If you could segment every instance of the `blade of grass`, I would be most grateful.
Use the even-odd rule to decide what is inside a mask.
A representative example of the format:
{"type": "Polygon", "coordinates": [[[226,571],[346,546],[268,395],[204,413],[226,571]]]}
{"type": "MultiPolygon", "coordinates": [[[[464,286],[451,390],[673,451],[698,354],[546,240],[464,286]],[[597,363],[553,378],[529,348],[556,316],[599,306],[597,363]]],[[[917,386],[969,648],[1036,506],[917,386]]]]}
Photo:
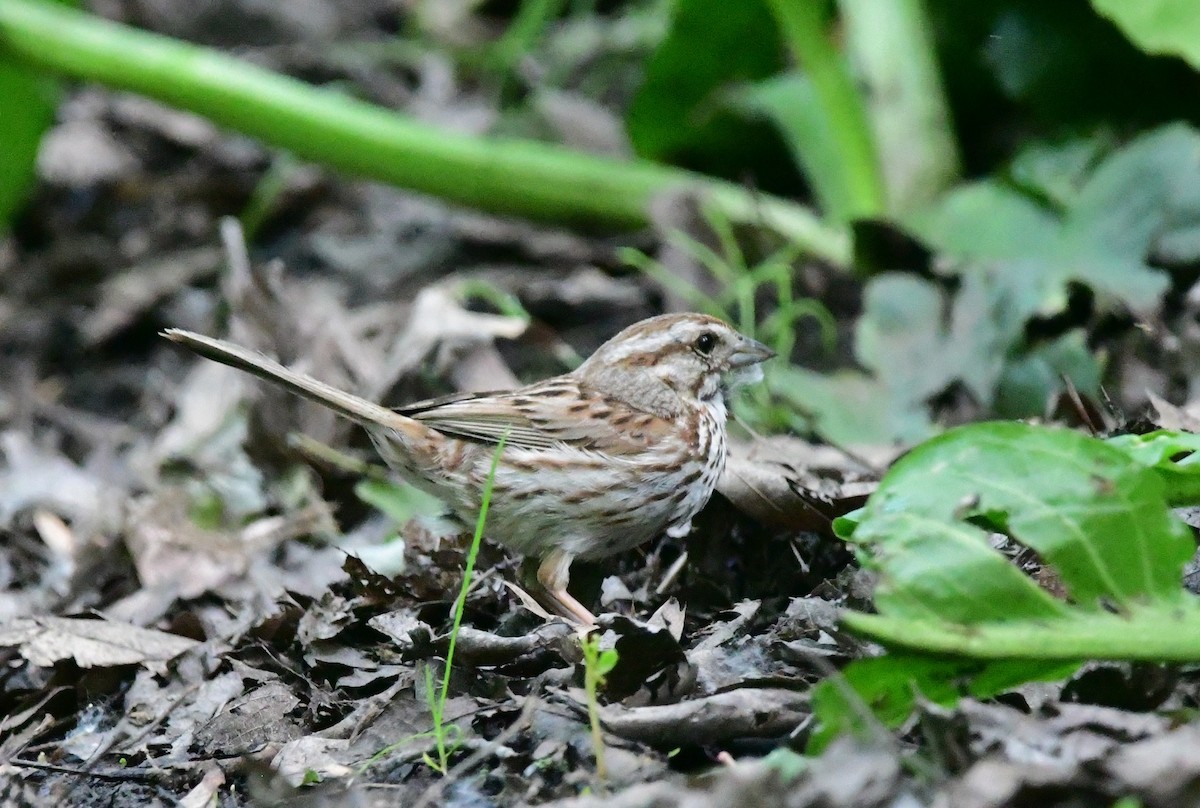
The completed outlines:
{"type": "Polygon", "coordinates": [[[844,191],[846,195],[844,215],[847,219],[881,216],[886,210],[886,191],[872,132],[862,100],[842,56],[832,43],[825,25],[823,4],[809,0],[769,0],[768,4],[776,18],[783,40],[810,80],[826,117],[832,140],[840,152],[844,191]]]}
{"type": "Polygon", "coordinates": [[[681,187],[698,189],[707,205],[714,206],[735,222],[759,223],[777,230],[818,257],[845,268],[850,262],[849,233],[827,225],[804,207],[697,174],[638,160],[627,162],[587,155],[540,142],[480,138],[438,130],[396,113],[337,92],[317,88],[215,51],[128,27],[40,0],[4,0],[0,5],[0,60],[92,81],[142,94],[196,113],[303,157],[343,170],[485,210],[568,224],[614,228],[648,226],[650,201],[660,193],[681,187]]]}
{"type": "Polygon", "coordinates": [[[466,562],[460,591],[453,608],[453,621],[442,680],[436,708],[433,712],[435,720],[435,735],[441,772],[445,774],[449,769],[449,753],[446,748],[447,734],[444,730],[444,710],[448,695],[454,655],[466,602],[491,502],[496,471],[508,437],[507,430],[498,441],[483,489],[478,519],[466,562]]]}

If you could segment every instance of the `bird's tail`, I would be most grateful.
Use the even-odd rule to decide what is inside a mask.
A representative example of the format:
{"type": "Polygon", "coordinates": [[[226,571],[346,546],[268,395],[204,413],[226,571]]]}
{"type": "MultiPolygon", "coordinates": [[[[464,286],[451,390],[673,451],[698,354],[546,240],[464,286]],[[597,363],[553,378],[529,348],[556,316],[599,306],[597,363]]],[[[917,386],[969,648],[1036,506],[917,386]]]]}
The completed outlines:
{"type": "Polygon", "coordinates": [[[337,389],[310,376],[289,369],[262,354],[226,341],[179,329],[172,328],[161,332],[163,336],[188,348],[198,354],[214,361],[245,371],[318,403],[366,427],[383,427],[408,432],[415,425],[411,419],[362,398],[337,389]]]}

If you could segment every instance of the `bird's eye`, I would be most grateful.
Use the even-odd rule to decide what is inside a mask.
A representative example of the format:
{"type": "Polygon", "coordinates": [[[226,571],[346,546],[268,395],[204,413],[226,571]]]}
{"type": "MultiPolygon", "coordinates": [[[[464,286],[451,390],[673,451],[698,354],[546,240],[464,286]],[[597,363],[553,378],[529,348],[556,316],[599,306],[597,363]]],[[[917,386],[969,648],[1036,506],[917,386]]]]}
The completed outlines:
{"type": "Polygon", "coordinates": [[[717,339],[716,335],[710,332],[704,332],[696,339],[694,344],[697,351],[703,355],[707,355],[711,353],[717,344],[717,339]]]}

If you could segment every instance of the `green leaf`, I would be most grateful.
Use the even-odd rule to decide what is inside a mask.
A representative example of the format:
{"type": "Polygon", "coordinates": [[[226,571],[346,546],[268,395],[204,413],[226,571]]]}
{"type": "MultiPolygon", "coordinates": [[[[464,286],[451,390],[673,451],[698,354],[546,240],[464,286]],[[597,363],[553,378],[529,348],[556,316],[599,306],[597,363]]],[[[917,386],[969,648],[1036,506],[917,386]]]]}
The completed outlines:
{"type": "Polygon", "coordinates": [[[774,749],[762,759],[762,765],[775,771],[784,785],[788,784],[794,781],[809,770],[812,762],[810,758],[796,752],[785,746],[781,746],[774,749]]]}
{"type": "MultiPolygon", "coordinates": [[[[991,180],[966,186],[949,194],[939,206],[912,216],[908,222],[920,236],[943,253],[962,262],[957,270],[965,275],[984,265],[1007,276],[1009,287],[1036,302],[1025,315],[1055,312],[1065,305],[1067,283],[1077,280],[1098,292],[1102,304],[1118,302],[1138,312],[1155,308],[1168,285],[1167,275],[1147,262],[1162,243],[1177,263],[1200,259],[1200,134],[1188,126],[1176,123],[1142,135],[1098,164],[1084,179],[1059,183],[1054,189],[1065,208],[1060,215],[1022,192],[991,180]],[[1076,181],[1079,189],[1069,199],[1065,196],[1076,181]]],[[[1077,159],[1082,164],[1089,160],[1086,152],[1077,159]]]]}
{"type": "Polygon", "coordinates": [[[827,375],[795,366],[775,368],[771,376],[772,391],[811,421],[811,425],[802,423],[796,425],[798,429],[812,429],[836,445],[886,445],[894,442],[915,443],[934,434],[934,427],[924,407],[900,404],[891,398],[878,380],[856,371],[842,371],[827,375]]]}
{"type": "Polygon", "coordinates": [[[981,261],[1015,259],[1047,254],[1053,250],[1060,237],[1061,222],[1056,214],[1040,205],[1025,193],[995,180],[985,180],[960,186],[946,194],[938,205],[933,208],[915,212],[905,221],[921,237],[951,258],[981,261]]]}
{"type": "Polygon", "coordinates": [[[435,516],[446,510],[440,500],[410,485],[377,479],[367,478],[358,482],[355,487],[355,494],[364,502],[382,512],[398,524],[402,525],[417,516],[435,516]]]}
{"type": "Polygon", "coordinates": [[[1087,178],[1104,156],[1114,148],[1112,138],[1100,133],[1085,137],[1079,137],[1055,143],[1035,142],[1024,147],[1013,160],[1009,172],[1013,183],[1024,192],[1037,195],[1060,210],[1066,210],[1077,196],[1087,178]]]}
{"type": "Polygon", "coordinates": [[[596,674],[601,680],[615,668],[619,660],[619,653],[614,649],[608,649],[601,652],[597,658],[596,665],[596,674]]]}
{"type": "Polygon", "coordinates": [[[1190,0],[1092,0],[1092,6],[1099,13],[1114,22],[1133,43],[1148,53],[1173,55],[1183,57],[1195,68],[1200,69],[1200,4],[1190,0]]]}
{"type": "Polygon", "coordinates": [[[662,161],[695,158],[696,152],[714,153],[723,148],[734,152],[742,147],[747,125],[726,112],[722,95],[728,88],[774,75],[784,64],[773,19],[763,3],[756,0],[734,3],[723,0],[677,0],[670,31],[645,66],[645,77],[630,106],[626,119],[628,133],[639,155],[662,161]]]}
{"type": "Polygon", "coordinates": [[[1064,222],[1062,241],[1056,256],[1061,263],[1065,278],[1081,281],[1101,293],[1117,298],[1137,311],[1155,307],[1169,283],[1165,274],[1146,263],[1159,235],[1183,224],[1200,222],[1200,193],[1194,186],[1200,182],[1200,135],[1188,126],[1177,123],[1143,135],[1101,163],[1080,191],[1064,222]]]}
{"type": "MultiPolygon", "coordinates": [[[[963,530],[975,528],[967,519],[981,520],[1031,548],[1063,578],[1079,610],[1099,610],[1107,603],[1130,609],[1140,599],[1178,600],[1182,567],[1195,550],[1189,529],[1169,513],[1160,478],[1113,446],[1074,431],[1000,422],[957,428],[916,448],[893,467],[867,505],[864,518],[853,536],[855,542],[871,544],[890,557],[901,554],[896,544],[918,540],[907,532],[889,533],[881,526],[898,516],[940,523],[953,532],[946,535],[946,547],[952,550],[963,530]]],[[[897,576],[898,567],[888,566],[889,586],[905,592],[910,586],[924,588],[924,583],[897,576]]],[[[991,586],[991,572],[980,572],[982,578],[966,577],[975,586],[991,586]]],[[[939,616],[960,619],[966,612],[957,607],[939,612],[939,616]]],[[[922,524],[914,532],[919,534],[931,526],[922,524]]],[[[974,576],[969,565],[960,572],[974,576]]],[[[946,593],[947,605],[956,599],[946,593]]]]}
{"type": "Polygon", "coordinates": [[[1167,501],[1174,506],[1194,506],[1200,504],[1200,435],[1168,430],[1159,430],[1142,435],[1127,435],[1110,438],[1108,444],[1128,454],[1131,459],[1148,467],[1158,474],[1163,483],[1167,501]]]}
{"type": "Polygon", "coordinates": [[[1158,430],[1138,435],[1123,435],[1110,438],[1106,441],[1108,445],[1118,448],[1138,463],[1157,469],[1175,473],[1200,474],[1200,435],[1196,434],[1171,430],[1158,430]]]}
{"type": "Polygon", "coordinates": [[[997,415],[1007,418],[1017,418],[1043,415],[1052,396],[1064,388],[1063,378],[1069,379],[1082,395],[1097,397],[1100,391],[1101,363],[1090,351],[1086,343],[1086,335],[1081,328],[1067,333],[1052,341],[1010,358],[998,383],[994,408],[997,415]]]}
{"type": "Polygon", "coordinates": [[[1026,661],[988,662],[966,659],[954,660],[899,652],[885,656],[854,661],[838,675],[822,681],[813,690],[812,705],[819,722],[807,745],[807,754],[818,754],[838,735],[850,733],[863,738],[872,737],[874,721],[893,728],[903,723],[912,712],[917,697],[938,704],[952,704],[961,697],[988,698],[1030,681],[1062,679],[1079,667],[1076,663],[1045,662],[1032,664],[1026,661]]]}
{"type": "Polygon", "coordinates": [[[864,313],[857,326],[856,354],[860,362],[884,382],[893,400],[902,405],[915,406],[948,388],[954,381],[961,381],[980,402],[990,403],[1008,351],[1021,335],[1023,316],[1030,306],[1001,274],[983,271],[967,274],[954,298],[948,301],[938,285],[908,274],[883,274],[872,280],[865,292],[864,313]]]}
{"type": "Polygon", "coordinates": [[[809,77],[798,72],[788,72],[751,85],[747,85],[730,91],[727,96],[731,106],[748,114],[767,118],[776,127],[787,145],[796,164],[801,166],[823,211],[835,220],[847,221],[858,206],[858,195],[844,167],[845,157],[809,77]]]}
{"type": "MultiPolygon", "coordinates": [[[[883,570],[874,595],[876,607],[889,618],[943,620],[963,625],[1013,620],[1039,620],[1066,616],[1066,607],[987,544],[989,532],[968,523],[949,524],[942,518],[906,512],[869,515],[853,534],[855,544],[874,543],[878,545],[870,566],[883,570]]],[[[933,489],[945,480],[932,479],[928,485],[933,489]]]]}
{"type": "MultiPolygon", "coordinates": [[[[1182,569],[1195,551],[1191,531],[1170,511],[1163,467],[1200,445],[1200,437],[1166,433],[1107,442],[1068,430],[1006,422],[962,426],[920,445],[894,465],[863,509],[837,524],[838,533],[858,547],[864,566],[876,573],[875,615],[848,611],[843,624],[901,652],[895,656],[853,663],[845,674],[860,702],[826,682],[814,702],[821,723],[820,738],[854,724],[853,707],[865,716],[863,703],[883,722],[894,725],[909,714],[917,694],[946,704],[965,693],[990,695],[1017,683],[1054,674],[1088,658],[1191,662],[1200,658],[1200,602],[1181,587],[1182,569]],[[1067,592],[1066,599],[1053,595],[992,547],[991,536],[999,531],[1033,551],[1067,592]]],[[[1197,479],[1192,462],[1166,471],[1197,479]]]]}

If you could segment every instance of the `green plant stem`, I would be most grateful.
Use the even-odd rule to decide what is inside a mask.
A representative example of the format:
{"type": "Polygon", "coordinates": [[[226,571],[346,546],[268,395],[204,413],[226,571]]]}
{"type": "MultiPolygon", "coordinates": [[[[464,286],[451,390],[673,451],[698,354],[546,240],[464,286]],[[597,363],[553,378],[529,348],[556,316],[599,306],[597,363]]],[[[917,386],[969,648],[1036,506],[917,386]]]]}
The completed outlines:
{"type": "Polygon", "coordinates": [[[651,199],[671,189],[694,188],[734,221],[763,223],[795,241],[811,254],[844,267],[851,260],[848,232],[825,225],[806,208],[727,183],[645,161],[624,162],[587,155],[539,142],[480,138],[438,130],[394,112],[333,91],[320,89],[212,50],[124,26],[42,0],[3,0],[0,4],[0,59],[145,95],[198,114],[310,160],[484,210],[590,227],[628,228],[648,225],[651,199]]]}
{"type": "Polygon", "coordinates": [[[1073,661],[1091,659],[1164,662],[1192,662],[1200,660],[1200,604],[1188,594],[1179,604],[1139,607],[1129,615],[1098,612],[1071,618],[1054,618],[1052,631],[1031,633],[1029,620],[1016,621],[1010,625],[991,623],[985,626],[967,626],[935,621],[892,618],[856,612],[844,612],[841,622],[851,629],[887,645],[927,652],[993,660],[1008,659],[1073,661]]]}
{"type": "Polygon", "coordinates": [[[597,636],[589,635],[581,639],[581,648],[584,655],[584,682],[588,711],[590,731],[596,765],[597,779],[603,784],[607,779],[607,772],[605,750],[599,714],[598,689],[603,677],[599,669],[599,642],[597,636]]]}
{"type": "Polygon", "coordinates": [[[846,36],[846,45],[863,86],[892,212],[900,218],[928,206],[957,179],[960,171],[958,149],[937,61],[937,53],[924,0],[838,0],[846,36]]]}
{"type": "Polygon", "coordinates": [[[507,430],[497,443],[482,494],[479,514],[471,545],[467,557],[460,591],[453,608],[453,622],[447,652],[446,661],[436,707],[433,711],[435,720],[435,737],[442,774],[448,773],[448,754],[446,750],[446,734],[443,727],[444,708],[448,697],[454,654],[467,598],[492,496],[496,470],[508,436],[507,430]]]}
{"type": "Polygon", "coordinates": [[[532,45],[542,33],[551,20],[560,12],[566,0],[522,0],[507,30],[491,49],[489,58],[507,71],[517,65],[523,55],[529,52],[532,45]]]}
{"type": "Polygon", "coordinates": [[[834,141],[840,151],[845,190],[848,194],[846,214],[847,218],[862,218],[882,215],[886,209],[886,189],[870,126],[863,102],[842,56],[833,45],[826,30],[822,4],[808,0],[770,0],[769,5],[777,21],[784,41],[811,81],[827,120],[834,141]]]}

